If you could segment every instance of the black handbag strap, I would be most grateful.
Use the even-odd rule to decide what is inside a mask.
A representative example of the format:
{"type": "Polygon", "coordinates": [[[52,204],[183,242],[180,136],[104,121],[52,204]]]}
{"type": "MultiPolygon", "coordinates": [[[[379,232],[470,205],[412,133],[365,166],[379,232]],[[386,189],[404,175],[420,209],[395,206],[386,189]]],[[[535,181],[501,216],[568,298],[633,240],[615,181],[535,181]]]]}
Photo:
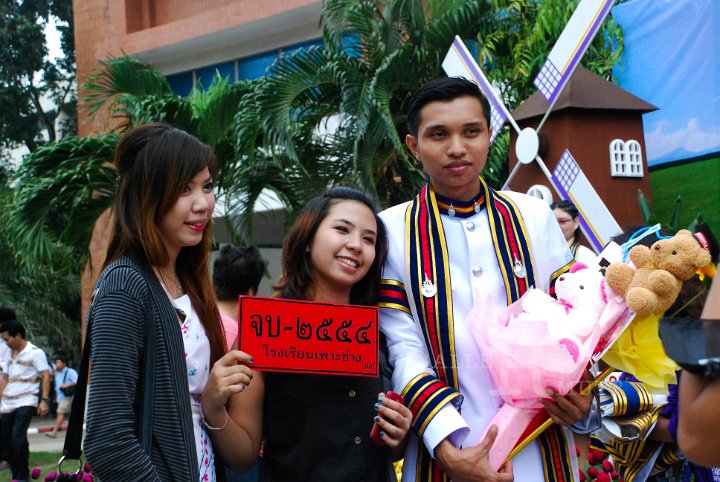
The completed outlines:
{"type": "MultiPolygon", "coordinates": [[[[89,376],[91,344],[91,336],[95,298],[98,292],[97,288],[92,297],[86,325],[87,325],[80,370],[74,398],[72,404],[63,451],[63,459],[80,459],[82,452],[82,443],[83,425],[85,417],[86,400],[89,376]]],[[[152,405],[154,396],[155,352],[156,330],[155,322],[150,322],[148,327],[147,342],[145,346],[143,384],[141,395],[142,405],[140,415],[140,429],[139,438],[144,451],[150,456],[151,451],[153,411],[152,405]]],[[[112,268],[125,267],[138,268],[134,265],[119,264],[112,268]]]]}

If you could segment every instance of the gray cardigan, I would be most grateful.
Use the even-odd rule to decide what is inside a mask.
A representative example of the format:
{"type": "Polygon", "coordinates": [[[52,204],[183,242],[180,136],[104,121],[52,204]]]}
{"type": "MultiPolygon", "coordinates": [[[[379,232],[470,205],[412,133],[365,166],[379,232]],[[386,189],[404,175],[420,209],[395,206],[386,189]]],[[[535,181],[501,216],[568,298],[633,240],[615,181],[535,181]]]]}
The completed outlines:
{"type": "Polygon", "coordinates": [[[153,481],[198,481],[199,477],[182,336],[176,314],[167,296],[158,296],[163,290],[150,268],[127,257],[123,257],[108,265],[99,278],[92,307],[91,362],[89,398],[84,446],[88,463],[102,482],[153,481]],[[154,399],[153,403],[152,448],[150,457],[141,447],[138,435],[138,411],[143,383],[143,361],[148,323],[156,323],[154,399]]]}

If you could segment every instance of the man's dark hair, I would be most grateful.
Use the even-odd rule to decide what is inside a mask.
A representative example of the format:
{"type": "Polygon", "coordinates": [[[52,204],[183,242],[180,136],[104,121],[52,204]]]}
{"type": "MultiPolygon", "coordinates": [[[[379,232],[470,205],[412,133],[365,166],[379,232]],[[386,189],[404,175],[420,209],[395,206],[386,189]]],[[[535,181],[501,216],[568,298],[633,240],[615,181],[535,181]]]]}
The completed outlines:
{"type": "Polygon", "coordinates": [[[54,357],[56,362],[57,361],[59,360],[62,361],[66,366],[68,362],[68,360],[67,356],[63,355],[58,355],[54,357]]]}
{"type": "Polygon", "coordinates": [[[221,250],[213,265],[213,283],[218,300],[225,301],[236,300],[239,295],[247,295],[252,289],[256,294],[267,264],[255,247],[237,247],[230,245],[226,245],[221,250]]]}
{"type": "Polygon", "coordinates": [[[15,310],[5,307],[0,307],[0,323],[11,320],[16,320],[17,316],[15,310]]]}
{"type": "Polygon", "coordinates": [[[457,98],[469,96],[477,98],[482,105],[483,113],[490,128],[491,111],[489,102],[477,85],[473,82],[461,77],[445,77],[432,80],[421,87],[411,98],[407,118],[407,126],[409,134],[413,136],[417,136],[417,131],[421,120],[420,115],[422,108],[430,102],[439,101],[450,101],[457,98]]]}
{"type": "Polygon", "coordinates": [[[0,326],[0,333],[7,332],[9,336],[13,337],[20,334],[23,339],[25,339],[26,332],[24,327],[19,321],[12,319],[3,322],[0,326]]]}

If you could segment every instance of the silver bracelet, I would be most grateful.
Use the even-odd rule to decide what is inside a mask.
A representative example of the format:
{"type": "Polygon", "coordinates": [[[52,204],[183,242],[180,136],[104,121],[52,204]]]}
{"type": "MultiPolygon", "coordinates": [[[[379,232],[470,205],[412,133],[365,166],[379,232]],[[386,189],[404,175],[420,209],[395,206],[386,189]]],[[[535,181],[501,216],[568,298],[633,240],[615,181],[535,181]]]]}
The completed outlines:
{"type": "Polygon", "coordinates": [[[227,425],[229,418],[229,416],[226,408],[225,410],[224,408],[226,416],[225,421],[223,425],[219,427],[214,427],[209,424],[202,413],[201,412],[201,417],[202,423],[206,428],[210,430],[217,431],[224,429],[227,425]]]}

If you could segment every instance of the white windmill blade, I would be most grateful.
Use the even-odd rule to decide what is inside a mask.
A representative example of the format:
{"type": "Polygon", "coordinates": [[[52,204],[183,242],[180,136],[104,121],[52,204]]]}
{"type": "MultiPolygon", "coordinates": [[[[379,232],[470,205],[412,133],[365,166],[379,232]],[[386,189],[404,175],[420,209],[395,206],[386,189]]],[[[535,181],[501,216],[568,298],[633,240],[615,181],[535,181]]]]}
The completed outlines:
{"type": "Polygon", "coordinates": [[[452,45],[443,61],[442,66],[446,73],[450,77],[463,77],[476,82],[491,104],[491,120],[490,120],[492,131],[490,142],[493,142],[503,126],[505,122],[510,122],[516,131],[520,134],[520,129],[505,106],[500,97],[487,79],[478,65],[459,36],[455,36],[452,45]]]}
{"type": "Polygon", "coordinates": [[[536,129],[538,132],[547,118],[552,108],[596,34],[610,11],[614,0],[581,0],[557,41],[533,83],[550,105],[545,115],[536,129]]]}
{"type": "Polygon", "coordinates": [[[570,199],[578,209],[581,229],[592,246],[597,253],[601,252],[606,244],[615,236],[622,232],[620,227],[570,152],[566,149],[549,179],[551,183],[562,199],[570,199]]]}

